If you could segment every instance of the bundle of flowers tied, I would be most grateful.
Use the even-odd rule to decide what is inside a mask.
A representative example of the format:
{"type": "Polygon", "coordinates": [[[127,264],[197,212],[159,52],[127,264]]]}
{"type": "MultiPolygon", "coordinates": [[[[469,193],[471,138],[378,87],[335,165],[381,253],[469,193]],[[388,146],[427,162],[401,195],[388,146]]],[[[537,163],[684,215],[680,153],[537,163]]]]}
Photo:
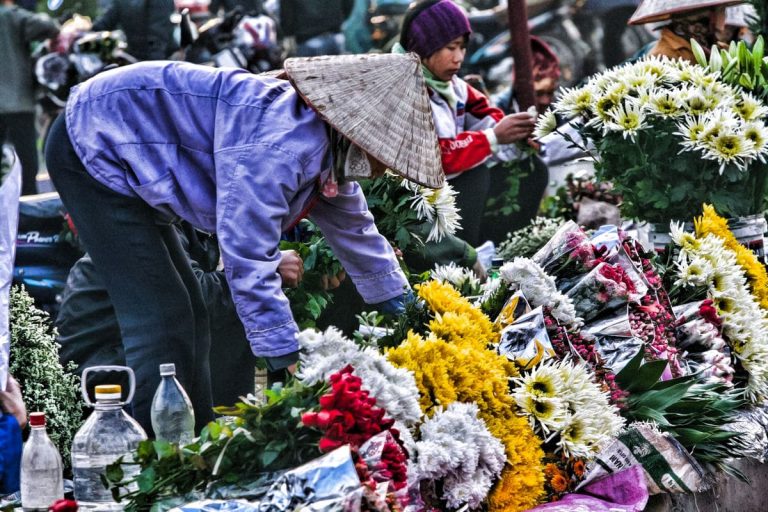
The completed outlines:
{"type": "Polygon", "coordinates": [[[664,224],[671,219],[688,220],[697,214],[703,202],[712,204],[720,213],[729,217],[749,216],[763,211],[766,183],[768,147],[768,107],[749,92],[736,85],[724,82],[719,72],[681,60],[647,58],[593,75],[584,87],[566,90],[548,113],[539,120],[536,135],[541,138],[556,130],[594,157],[597,180],[612,183],[614,191],[622,196],[621,210],[623,217],[664,224]],[[568,125],[559,127],[556,114],[572,119],[568,125]]]}
{"type": "Polygon", "coordinates": [[[414,288],[419,300],[398,318],[360,317],[390,331],[389,338],[367,338],[365,325],[351,338],[332,327],[323,332],[308,329],[299,335],[301,357],[295,381],[267,392],[267,404],[248,400],[218,411],[226,416],[209,425],[193,443],[179,447],[148,440],[132,458],[140,465],[137,491],[115,464],[106,475],[128,510],[163,510],[181,502],[208,497],[246,497],[256,504],[281,508],[267,500],[269,495],[282,496],[293,510],[317,505],[323,499],[361,510],[393,511],[470,510],[511,511],[546,510],[551,502],[624,511],[642,511],[651,492],[695,492],[707,487],[710,472],[719,469],[736,472],[728,463],[733,457],[761,457],[768,448],[768,439],[747,436],[758,415],[749,405],[764,401],[768,381],[764,299],[768,279],[740,247],[712,208],[695,222],[695,233],[672,230],[677,249],[665,267],[647,256],[633,240],[617,229],[590,234],[571,224],[565,226],[532,258],[517,258],[503,265],[497,275],[481,285],[468,268],[439,267],[414,288]],[[610,286],[581,286],[601,266],[610,286]],[[331,498],[321,489],[336,482],[348,484],[331,498]],[[680,483],[673,486],[657,467],[669,467],[680,483]],[[630,460],[630,468],[613,467],[613,460],[630,460]],[[621,497],[610,494],[614,488],[632,489],[621,497]],[[584,296],[594,305],[583,310],[584,296]]]}

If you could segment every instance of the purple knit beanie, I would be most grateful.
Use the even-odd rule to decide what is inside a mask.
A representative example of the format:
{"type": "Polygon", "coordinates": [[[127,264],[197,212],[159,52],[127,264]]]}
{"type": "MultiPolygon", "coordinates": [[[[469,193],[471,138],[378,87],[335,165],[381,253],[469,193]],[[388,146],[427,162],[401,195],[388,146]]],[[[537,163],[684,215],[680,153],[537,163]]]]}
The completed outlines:
{"type": "Polygon", "coordinates": [[[427,58],[456,38],[471,33],[471,27],[465,12],[451,0],[442,0],[419,13],[412,21],[409,30],[408,39],[404,45],[406,50],[415,52],[422,58],[427,58]]]}

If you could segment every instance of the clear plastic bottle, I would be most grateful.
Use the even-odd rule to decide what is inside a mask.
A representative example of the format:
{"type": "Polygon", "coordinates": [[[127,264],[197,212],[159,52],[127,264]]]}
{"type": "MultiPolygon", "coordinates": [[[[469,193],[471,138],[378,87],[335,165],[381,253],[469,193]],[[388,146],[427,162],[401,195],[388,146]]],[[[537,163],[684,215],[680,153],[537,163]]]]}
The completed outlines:
{"type": "Polygon", "coordinates": [[[161,364],[159,368],[162,379],[155,393],[151,408],[151,421],[156,439],[181,444],[187,444],[191,442],[194,436],[194,426],[195,422],[193,407],[189,398],[181,385],[175,377],[175,366],[172,362],[167,364],[161,364]]]}
{"type": "Polygon", "coordinates": [[[21,464],[21,499],[23,511],[46,510],[55,501],[64,497],[63,486],[63,469],[61,457],[56,447],[47,435],[45,412],[34,412],[29,415],[30,434],[24,446],[21,464]]]}
{"type": "MultiPolygon", "coordinates": [[[[106,467],[120,457],[124,455],[124,461],[130,462],[132,454],[142,440],[148,439],[146,434],[139,424],[122,409],[126,402],[121,402],[121,385],[100,385],[95,387],[95,399],[94,410],[75,436],[72,447],[72,460],[75,498],[81,507],[100,510],[122,510],[123,506],[114,501],[110,490],[103,486],[100,475],[105,473],[106,467]]],[[[126,480],[139,473],[139,467],[125,466],[123,469],[126,480]]],[[[85,387],[85,372],[82,379],[85,387]]]]}

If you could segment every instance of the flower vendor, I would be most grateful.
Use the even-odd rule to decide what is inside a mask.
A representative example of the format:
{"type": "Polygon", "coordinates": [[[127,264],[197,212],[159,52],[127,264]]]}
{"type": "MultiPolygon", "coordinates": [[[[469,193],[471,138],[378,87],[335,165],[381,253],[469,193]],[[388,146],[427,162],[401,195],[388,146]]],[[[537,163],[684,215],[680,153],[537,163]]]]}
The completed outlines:
{"type": "Polygon", "coordinates": [[[690,43],[692,38],[707,49],[725,38],[726,15],[725,8],[731,5],[744,4],[744,0],[645,0],[637,9],[628,23],[637,25],[646,23],[663,22],[667,23],[660,30],[660,37],[656,44],[649,52],[649,56],[664,56],[674,59],[683,59],[692,63],[696,62],[690,43]]]}
{"type": "Polygon", "coordinates": [[[209,366],[210,334],[199,284],[167,220],[181,217],[200,230],[218,233],[225,271],[237,310],[254,354],[266,357],[269,369],[293,368],[298,357],[297,328],[281,286],[279,235],[307,213],[322,231],[365,301],[378,304],[379,311],[398,311],[411,294],[392,248],[376,229],[359,186],[348,178],[378,176],[386,167],[426,186],[439,187],[444,180],[439,158],[439,148],[416,55],[371,55],[290,59],[285,64],[288,81],[232,69],[214,69],[182,63],[142,63],[101,74],[73,91],[64,115],[52,129],[46,153],[49,172],[112,299],[120,326],[127,364],[137,373],[135,417],[148,429],[152,395],[159,381],[157,365],[166,362],[175,362],[180,381],[192,398],[198,430],[212,417],[209,366]],[[396,86],[402,93],[387,100],[378,91],[396,86]],[[394,110],[400,112],[403,122],[391,122],[394,110]]]}
{"type": "Polygon", "coordinates": [[[472,245],[480,244],[480,230],[486,201],[490,187],[490,168],[485,164],[491,161],[507,161],[521,158],[520,153],[512,143],[524,141],[532,134],[535,119],[526,112],[504,116],[501,110],[493,107],[487,97],[461,79],[457,75],[465,56],[467,39],[472,30],[464,11],[450,0],[429,0],[415,5],[405,14],[400,39],[401,43],[394,51],[413,51],[421,57],[425,76],[429,89],[432,112],[441,147],[443,169],[458,193],[457,200],[463,219],[461,237],[472,245]]]}
{"type": "Polygon", "coordinates": [[[14,152],[8,148],[0,148],[0,209],[4,214],[0,219],[0,495],[18,491],[20,483],[20,467],[22,444],[21,430],[26,424],[26,410],[18,384],[8,372],[10,336],[9,321],[9,290],[11,283],[15,248],[13,242],[16,238],[18,205],[21,186],[21,165],[14,152]]]}

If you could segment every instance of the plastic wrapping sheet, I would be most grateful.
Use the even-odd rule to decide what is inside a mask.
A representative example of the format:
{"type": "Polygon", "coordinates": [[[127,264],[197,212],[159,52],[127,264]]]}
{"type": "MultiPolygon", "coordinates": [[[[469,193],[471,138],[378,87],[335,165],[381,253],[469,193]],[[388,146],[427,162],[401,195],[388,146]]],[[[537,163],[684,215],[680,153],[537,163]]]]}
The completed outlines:
{"type": "Polygon", "coordinates": [[[649,497],[642,469],[638,466],[634,466],[594,480],[580,488],[579,492],[566,495],[558,501],[539,505],[528,512],[641,512],[645,507],[649,497]]]}
{"type": "Polygon", "coordinates": [[[17,228],[18,222],[18,207],[21,184],[21,167],[15,154],[7,147],[2,147],[3,162],[10,162],[10,171],[0,178],[0,251],[0,389],[5,390],[8,376],[10,345],[9,320],[10,288],[12,282],[17,228]]]}
{"type": "Polygon", "coordinates": [[[660,432],[653,425],[642,423],[633,424],[601,450],[590,467],[584,480],[577,490],[596,480],[631,467],[641,466],[645,474],[649,494],[670,493],[685,493],[700,492],[709,488],[710,483],[703,468],[698,464],[674,438],[660,432]]]}
{"type": "Polygon", "coordinates": [[[299,467],[281,474],[268,489],[264,489],[265,482],[270,480],[272,475],[264,475],[256,480],[253,486],[241,483],[234,486],[219,487],[209,495],[219,499],[205,499],[192,502],[170,509],[173,512],[200,512],[219,511],[242,512],[283,512],[331,510],[356,510],[355,503],[359,505],[361,484],[354,465],[349,446],[345,445],[327,454],[299,467]],[[231,494],[244,495],[249,493],[253,496],[264,496],[259,501],[233,498],[231,494]]]}
{"type": "Polygon", "coordinates": [[[544,359],[556,356],[548,335],[545,324],[542,308],[538,307],[519,318],[501,331],[500,340],[497,350],[500,355],[504,355],[521,367],[525,368],[536,365],[544,359]]]}
{"type": "Polygon", "coordinates": [[[765,408],[759,407],[738,411],[732,422],[724,425],[723,429],[742,434],[741,436],[733,439],[737,446],[738,456],[748,457],[764,463],[768,455],[768,412],[765,408]]]}
{"type": "Polygon", "coordinates": [[[578,314],[587,322],[597,317],[603,313],[615,309],[628,302],[639,300],[647,291],[647,287],[638,289],[635,284],[639,277],[631,277],[638,272],[632,267],[626,268],[622,265],[613,265],[603,261],[581,278],[566,294],[573,302],[578,314]],[[620,266],[636,289],[632,291],[626,282],[615,280],[621,276],[620,266]]]}
{"type": "Polygon", "coordinates": [[[502,329],[513,323],[519,318],[529,312],[531,309],[529,304],[523,295],[521,291],[516,291],[505,303],[496,319],[494,320],[495,325],[502,329]]]}

